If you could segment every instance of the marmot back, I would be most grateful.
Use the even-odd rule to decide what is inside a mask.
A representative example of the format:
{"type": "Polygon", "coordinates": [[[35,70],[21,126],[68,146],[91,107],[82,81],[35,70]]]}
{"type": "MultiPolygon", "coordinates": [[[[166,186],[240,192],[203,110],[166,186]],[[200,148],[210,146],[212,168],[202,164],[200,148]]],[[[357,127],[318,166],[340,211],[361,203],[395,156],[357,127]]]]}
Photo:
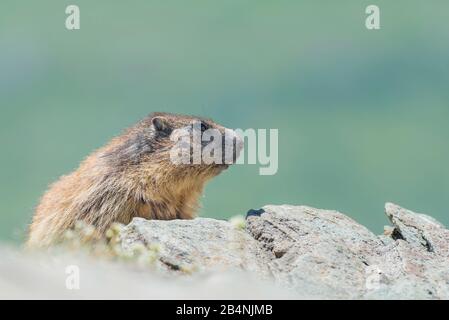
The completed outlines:
{"type": "Polygon", "coordinates": [[[29,233],[28,246],[37,247],[47,246],[58,240],[66,230],[72,228],[78,220],[94,226],[99,232],[104,233],[113,222],[128,223],[135,217],[142,217],[148,219],[190,219],[194,217],[198,207],[198,202],[206,182],[221,172],[234,162],[242,148],[243,142],[233,131],[217,124],[211,120],[197,117],[164,113],[153,113],[89,156],[82,162],[77,170],[68,175],[62,177],[52,185],[42,198],[36,209],[29,233]],[[202,150],[212,143],[219,143],[224,157],[226,139],[233,139],[232,161],[190,163],[174,162],[170,154],[177,148],[174,135],[180,131],[193,132],[197,123],[202,133],[211,128],[227,137],[219,141],[207,142],[190,140],[192,144],[187,158],[193,158],[192,151],[196,148],[202,150]]]}

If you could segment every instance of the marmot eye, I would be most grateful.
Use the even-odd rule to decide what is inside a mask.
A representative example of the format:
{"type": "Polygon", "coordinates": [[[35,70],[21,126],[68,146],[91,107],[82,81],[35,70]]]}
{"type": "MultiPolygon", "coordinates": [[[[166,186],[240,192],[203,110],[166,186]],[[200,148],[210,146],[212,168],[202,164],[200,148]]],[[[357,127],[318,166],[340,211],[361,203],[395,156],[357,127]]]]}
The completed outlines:
{"type": "Polygon", "coordinates": [[[161,117],[156,117],[152,119],[152,123],[154,127],[157,131],[164,131],[167,127],[167,125],[165,119],[161,117]]]}
{"type": "Polygon", "coordinates": [[[209,127],[205,122],[201,122],[201,131],[204,132],[209,129],[209,127]]]}
{"type": "Polygon", "coordinates": [[[152,123],[158,135],[164,136],[168,136],[171,134],[172,130],[168,122],[165,118],[161,117],[156,117],[152,119],[152,123]]]}

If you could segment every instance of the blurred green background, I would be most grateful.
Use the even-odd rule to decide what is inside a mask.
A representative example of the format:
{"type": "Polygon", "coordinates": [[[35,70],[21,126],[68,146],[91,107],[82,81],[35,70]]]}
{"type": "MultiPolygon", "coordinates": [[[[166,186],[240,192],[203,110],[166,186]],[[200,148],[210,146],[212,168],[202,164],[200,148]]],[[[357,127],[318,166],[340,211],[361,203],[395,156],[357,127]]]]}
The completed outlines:
{"type": "Polygon", "coordinates": [[[201,216],[226,218],[266,204],[304,204],[343,211],[379,234],[387,221],[383,213],[384,202],[392,201],[414,210],[430,214],[449,225],[448,203],[449,185],[449,54],[448,1],[341,1],[195,1],[121,1],[1,0],[0,5],[0,133],[1,144],[0,173],[0,240],[18,242],[22,240],[34,207],[50,182],[76,168],[81,159],[125,128],[152,111],[167,111],[208,116],[231,128],[279,128],[279,171],[275,176],[260,176],[256,165],[235,166],[211,182],[206,189],[201,216]],[[76,3],[81,9],[81,31],[65,30],[65,6],[76,3]],[[380,5],[382,30],[370,31],[365,28],[365,7],[370,4],[380,5]]]}

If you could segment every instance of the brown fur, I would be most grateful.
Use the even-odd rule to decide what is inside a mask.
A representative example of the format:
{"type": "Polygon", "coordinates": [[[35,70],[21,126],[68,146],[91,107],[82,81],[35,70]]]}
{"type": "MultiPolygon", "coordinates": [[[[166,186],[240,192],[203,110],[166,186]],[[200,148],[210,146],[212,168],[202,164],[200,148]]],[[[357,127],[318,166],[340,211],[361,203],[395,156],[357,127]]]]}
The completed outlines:
{"type": "Polygon", "coordinates": [[[113,139],[105,146],[94,152],[83,161],[77,170],[61,178],[49,188],[36,209],[29,233],[28,246],[37,247],[48,246],[61,237],[65,230],[72,228],[77,220],[81,220],[96,227],[99,232],[104,233],[113,222],[128,224],[134,216],[149,219],[190,219],[194,217],[205,183],[211,178],[218,175],[227,165],[174,165],[169,159],[169,150],[173,143],[169,137],[169,130],[187,125],[193,120],[200,120],[213,127],[224,131],[223,127],[209,120],[186,116],[163,113],[153,113],[119,136],[113,139]],[[168,131],[158,131],[154,122],[155,118],[162,119],[164,126],[168,131]]]}

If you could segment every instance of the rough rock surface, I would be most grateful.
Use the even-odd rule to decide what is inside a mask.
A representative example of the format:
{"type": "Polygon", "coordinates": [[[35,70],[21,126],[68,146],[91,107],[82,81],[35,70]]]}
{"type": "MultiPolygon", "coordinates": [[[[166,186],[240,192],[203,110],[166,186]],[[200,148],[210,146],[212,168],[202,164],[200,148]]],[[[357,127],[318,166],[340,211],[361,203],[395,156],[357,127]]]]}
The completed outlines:
{"type": "Polygon", "coordinates": [[[161,243],[161,260],[168,270],[176,270],[176,266],[191,265],[210,270],[240,268],[266,279],[270,278],[281,287],[292,289],[299,298],[354,299],[449,299],[449,230],[430,216],[409,211],[391,203],[386,203],[386,214],[392,223],[392,227],[386,227],[385,235],[378,236],[342,213],[303,206],[282,205],[278,206],[268,205],[258,212],[253,211],[247,218],[246,231],[235,230],[228,222],[200,218],[188,221],[151,221],[136,219],[124,229],[123,242],[125,248],[138,241],[145,243],[161,243]]]}
{"type": "Polygon", "coordinates": [[[131,249],[136,242],[140,242],[146,245],[155,244],[160,244],[160,252],[158,262],[160,269],[167,271],[178,271],[186,268],[201,271],[220,271],[232,269],[242,269],[257,274],[263,278],[268,278],[269,270],[266,264],[266,259],[260,257],[264,252],[259,249],[257,241],[247,233],[236,229],[227,221],[204,218],[199,218],[192,220],[179,220],[169,221],[147,220],[140,218],[135,218],[122,232],[122,246],[126,249],[131,249]]]}
{"type": "Polygon", "coordinates": [[[224,221],[202,218],[192,220],[152,221],[136,218],[122,230],[120,247],[126,252],[132,252],[137,247],[159,246],[158,255],[154,264],[157,268],[141,269],[86,257],[34,255],[0,247],[0,298],[100,298],[199,299],[210,298],[261,299],[292,298],[315,299],[449,299],[449,230],[430,216],[416,213],[387,202],[385,211],[392,224],[385,228],[385,233],[378,236],[345,215],[335,211],[317,209],[305,206],[269,205],[259,210],[250,211],[246,219],[246,229],[237,228],[235,224],[224,221]],[[77,265],[80,270],[81,290],[67,290],[66,284],[67,276],[65,269],[68,265],[77,265]]]}

